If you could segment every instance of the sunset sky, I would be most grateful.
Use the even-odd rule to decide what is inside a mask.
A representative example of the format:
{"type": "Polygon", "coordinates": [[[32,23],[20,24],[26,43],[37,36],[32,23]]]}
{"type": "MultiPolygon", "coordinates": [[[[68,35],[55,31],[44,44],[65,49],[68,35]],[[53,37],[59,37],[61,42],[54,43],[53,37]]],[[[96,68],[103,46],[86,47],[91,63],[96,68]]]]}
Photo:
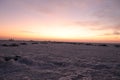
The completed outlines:
{"type": "Polygon", "coordinates": [[[41,40],[60,41],[65,41],[84,42],[120,42],[120,0],[0,0],[0,39],[7,39],[11,38],[23,40],[41,40]]]}

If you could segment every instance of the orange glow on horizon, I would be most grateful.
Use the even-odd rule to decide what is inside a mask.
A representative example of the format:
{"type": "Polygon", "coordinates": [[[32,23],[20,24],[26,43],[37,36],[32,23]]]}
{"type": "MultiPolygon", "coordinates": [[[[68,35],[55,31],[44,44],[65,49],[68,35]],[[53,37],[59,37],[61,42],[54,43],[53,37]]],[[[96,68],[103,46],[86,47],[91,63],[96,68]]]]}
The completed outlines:
{"type": "Polygon", "coordinates": [[[52,30],[55,32],[52,32],[52,33],[48,31],[45,33],[48,33],[43,35],[36,33],[17,33],[5,32],[0,34],[4,34],[2,35],[0,35],[0,38],[3,39],[10,39],[11,38],[21,40],[38,40],[53,41],[59,41],[74,42],[118,42],[119,44],[120,38],[120,37],[116,37],[115,35],[109,36],[102,36],[90,35],[89,32],[87,36],[87,34],[80,36],[77,35],[78,36],[73,36],[76,34],[71,34],[74,33],[70,31],[66,32],[66,30],[64,31],[63,29],[61,34],[61,30],[56,31],[52,30]]]}
{"type": "Polygon", "coordinates": [[[115,42],[120,43],[120,22],[119,24],[120,18],[119,20],[120,13],[118,1],[114,0],[106,1],[97,0],[93,0],[89,1],[89,0],[82,1],[76,0],[77,1],[71,0],[70,1],[64,0],[52,0],[54,1],[46,0],[30,0],[32,1],[17,0],[11,1],[7,0],[3,0],[0,4],[0,39],[7,39],[11,38],[23,40],[38,40],[63,41],[82,42],[115,42]],[[111,7],[105,7],[106,5],[111,7]]]}
{"type": "MultiPolygon", "coordinates": [[[[31,28],[27,29],[29,31],[20,31],[19,28],[18,29],[15,25],[14,29],[8,29],[10,28],[3,29],[0,33],[1,34],[0,37],[2,39],[7,39],[11,38],[23,40],[38,40],[53,41],[61,41],[76,42],[118,42],[119,44],[120,40],[120,36],[114,35],[100,35],[101,33],[105,33],[104,29],[102,32],[93,32],[92,30],[86,29],[86,28],[74,25],[63,25],[59,23],[57,24],[52,25],[54,24],[52,24],[47,27],[48,25],[35,25],[36,27],[35,29],[33,25],[29,27],[31,28]],[[42,28],[40,27],[38,26],[42,26],[42,28]],[[75,27],[77,28],[74,28],[75,27]]],[[[90,26],[90,25],[86,23],[86,25],[90,26]]],[[[109,32],[111,31],[110,29],[109,32]]]]}

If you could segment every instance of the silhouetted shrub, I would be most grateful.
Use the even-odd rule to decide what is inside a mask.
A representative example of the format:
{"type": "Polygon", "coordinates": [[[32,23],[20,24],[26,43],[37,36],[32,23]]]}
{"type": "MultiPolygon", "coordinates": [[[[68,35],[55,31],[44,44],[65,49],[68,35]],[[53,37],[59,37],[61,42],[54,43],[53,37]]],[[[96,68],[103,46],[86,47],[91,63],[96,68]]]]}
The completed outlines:
{"type": "Polygon", "coordinates": [[[20,56],[15,56],[12,58],[16,61],[22,57],[20,56]]]}
{"type": "Polygon", "coordinates": [[[92,46],[94,44],[90,43],[86,43],[85,45],[92,46]]]}
{"type": "Polygon", "coordinates": [[[27,45],[27,43],[19,43],[22,45],[27,45]]]}
{"type": "Polygon", "coordinates": [[[37,42],[33,42],[32,44],[39,44],[37,42]]]}
{"type": "Polygon", "coordinates": [[[8,61],[12,59],[12,57],[8,56],[4,57],[3,57],[5,61],[8,61]]]}
{"type": "Polygon", "coordinates": [[[0,46],[9,47],[15,47],[20,46],[18,44],[14,43],[10,44],[3,44],[0,46]]]}
{"type": "Polygon", "coordinates": [[[76,45],[78,43],[76,43],[72,42],[74,43],[69,43],[72,44],[76,45]]]}
{"type": "Polygon", "coordinates": [[[76,43],[79,45],[84,44],[82,43],[76,43]]]}
{"type": "Polygon", "coordinates": [[[117,49],[118,47],[119,49],[120,45],[114,45],[117,49]]]}
{"type": "Polygon", "coordinates": [[[71,42],[66,42],[66,44],[68,44],[79,45],[83,44],[83,43],[71,42]]]}
{"type": "Polygon", "coordinates": [[[7,47],[10,45],[4,44],[0,45],[2,46],[7,47]]]}
{"type": "Polygon", "coordinates": [[[44,41],[39,43],[43,44],[48,44],[48,42],[46,41],[44,41]]]}
{"type": "Polygon", "coordinates": [[[8,46],[13,47],[15,47],[20,46],[18,44],[14,43],[13,43],[8,46]]]}
{"type": "Polygon", "coordinates": [[[105,44],[101,44],[98,46],[102,46],[107,47],[109,46],[105,44]]]}
{"type": "Polygon", "coordinates": [[[16,61],[22,57],[20,56],[4,56],[3,58],[5,61],[9,61],[13,59],[14,60],[16,61]]]}

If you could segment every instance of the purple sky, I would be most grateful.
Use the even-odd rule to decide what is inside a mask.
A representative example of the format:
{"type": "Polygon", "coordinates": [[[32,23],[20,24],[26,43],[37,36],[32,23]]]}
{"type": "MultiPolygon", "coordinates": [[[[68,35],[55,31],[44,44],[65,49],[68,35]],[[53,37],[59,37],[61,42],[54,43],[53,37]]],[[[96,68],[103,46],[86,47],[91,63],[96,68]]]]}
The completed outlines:
{"type": "Polygon", "coordinates": [[[114,42],[120,42],[120,0],[0,0],[0,38],[8,38],[13,37],[19,39],[31,39],[29,38],[41,40],[39,39],[46,40],[61,40],[78,41],[85,40],[92,41],[108,41],[105,39],[109,39],[109,41],[114,42]]]}

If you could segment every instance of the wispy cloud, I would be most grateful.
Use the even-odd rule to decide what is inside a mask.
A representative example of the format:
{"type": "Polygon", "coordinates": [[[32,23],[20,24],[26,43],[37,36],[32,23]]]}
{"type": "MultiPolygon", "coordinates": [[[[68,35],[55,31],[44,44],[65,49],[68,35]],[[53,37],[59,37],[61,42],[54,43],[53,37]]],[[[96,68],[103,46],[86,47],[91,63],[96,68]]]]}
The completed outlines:
{"type": "Polygon", "coordinates": [[[95,27],[102,25],[100,22],[96,21],[77,21],[72,23],[79,26],[88,27],[92,27],[90,26],[95,27]]]}
{"type": "Polygon", "coordinates": [[[111,22],[114,23],[119,23],[120,21],[120,10],[119,9],[120,5],[118,4],[120,4],[120,0],[104,0],[101,5],[97,6],[98,10],[97,8],[93,13],[93,17],[95,17],[99,19],[100,20],[107,21],[111,23],[111,22]]]}
{"type": "MultiPolygon", "coordinates": [[[[67,31],[73,34],[73,33],[78,34],[78,37],[81,33],[85,33],[85,35],[104,35],[105,37],[108,36],[120,36],[120,4],[120,0],[0,0],[0,13],[1,11],[0,18],[1,16],[0,20],[3,25],[0,25],[5,31],[11,31],[9,29],[13,30],[12,32],[24,35],[35,35],[37,38],[38,36],[37,35],[43,35],[43,36],[47,34],[46,32],[56,32],[55,34],[59,33],[60,34],[64,32],[63,36],[67,34],[67,31]]],[[[48,37],[49,36],[51,35],[48,33],[48,37]]],[[[4,31],[0,31],[3,32],[5,32],[4,31]]]]}
{"type": "Polygon", "coordinates": [[[120,31],[113,31],[109,32],[103,33],[103,37],[104,35],[107,36],[114,36],[112,35],[119,37],[120,37],[120,31]]]}
{"type": "Polygon", "coordinates": [[[112,34],[116,35],[120,35],[120,32],[116,31],[112,34]]]}

